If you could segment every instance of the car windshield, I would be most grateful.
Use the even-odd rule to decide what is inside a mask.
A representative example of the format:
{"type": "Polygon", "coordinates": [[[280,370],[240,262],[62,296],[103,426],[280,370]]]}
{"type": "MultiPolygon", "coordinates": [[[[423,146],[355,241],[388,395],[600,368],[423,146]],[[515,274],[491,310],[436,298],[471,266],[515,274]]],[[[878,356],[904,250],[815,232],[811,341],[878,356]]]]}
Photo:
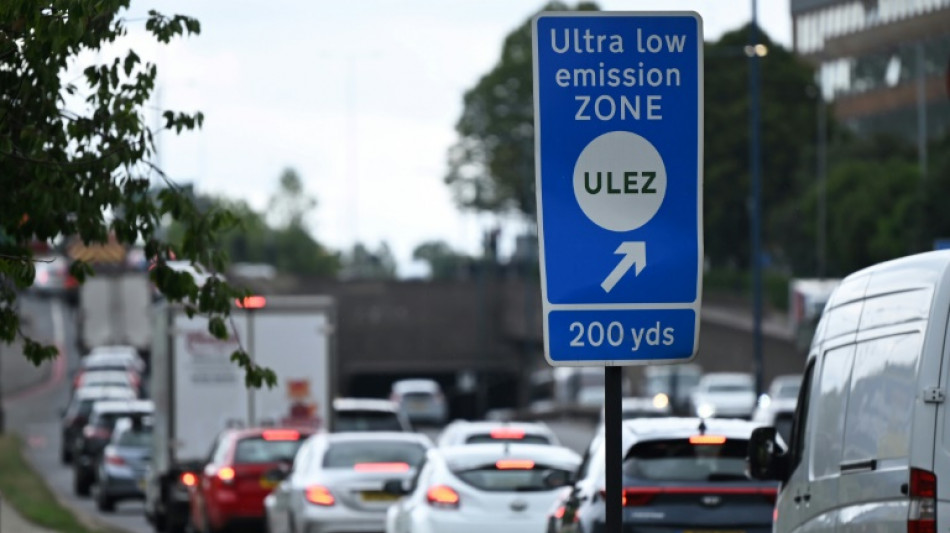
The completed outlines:
{"type": "Polygon", "coordinates": [[[272,463],[293,459],[305,436],[296,435],[296,438],[266,439],[261,436],[254,436],[241,439],[236,443],[233,464],[249,464],[272,463]]]}
{"type": "Polygon", "coordinates": [[[393,412],[370,410],[346,410],[336,412],[336,425],[335,430],[339,432],[360,431],[402,431],[403,429],[397,414],[393,412]]]}
{"type": "Polygon", "coordinates": [[[569,478],[570,472],[560,469],[534,464],[529,460],[525,465],[513,468],[504,466],[500,460],[498,463],[474,469],[460,470],[454,470],[453,474],[466,483],[480,490],[495,492],[506,492],[515,491],[519,492],[546,491],[554,490],[565,484],[569,478]]]}
{"type": "Polygon", "coordinates": [[[789,399],[793,399],[797,398],[799,393],[800,387],[800,383],[791,383],[780,386],[777,392],[776,397],[780,398],[789,399]]]}
{"type": "Polygon", "coordinates": [[[356,465],[365,464],[405,464],[409,467],[416,467],[423,459],[426,452],[425,447],[418,443],[398,441],[372,440],[370,441],[344,441],[331,444],[325,454],[323,464],[324,468],[356,468],[356,465]]]}
{"type": "Polygon", "coordinates": [[[728,481],[748,479],[745,473],[745,461],[748,449],[748,441],[744,439],[725,439],[710,436],[706,443],[700,444],[691,443],[689,439],[672,439],[641,442],[633,446],[623,462],[623,472],[625,476],[645,481],[728,481]]]}
{"type": "Polygon", "coordinates": [[[435,399],[435,394],[431,392],[414,391],[412,392],[408,392],[402,395],[403,399],[410,401],[423,402],[427,402],[431,401],[435,399]]]}
{"type": "Polygon", "coordinates": [[[102,413],[97,417],[95,425],[99,427],[107,428],[111,430],[115,427],[117,419],[125,417],[139,417],[144,416],[144,413],[137,411],[131,411],[129,412],[112,412],[102,413]]]}
{"type": "Polygon", "coordinates": [[[742,383],[723,383],[715,384],[716,383],[708,385],[707,391],[711,393],[729,393],[738,392],[743,393],[752,391],[752,387],[748,384],[742,383]]]}
{"type": "Polygon", "coordinates": [[[119,436],[116,443],[119,446],[124,447],[147,448],[151,447],[152,437],[152,432],[148,429],[143,429],[139,430],[127,430],[122,432],[119,436]]]}
{"type": "Polygon", "coordinates": [[[669,416],[665,413],[657,411],[645,410],[624,410],[622,413],[622,419],[626,420],[638,418],[657,418],[669,416]]]}

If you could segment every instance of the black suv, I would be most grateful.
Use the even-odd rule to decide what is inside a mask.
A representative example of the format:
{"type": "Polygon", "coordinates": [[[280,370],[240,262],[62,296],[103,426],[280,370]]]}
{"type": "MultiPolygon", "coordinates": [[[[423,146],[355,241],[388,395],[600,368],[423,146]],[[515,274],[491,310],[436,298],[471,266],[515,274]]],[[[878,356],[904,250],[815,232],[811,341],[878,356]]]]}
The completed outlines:
{"type": "Polygon", "coordinates": [[[68,406],[62,410],[60,452],[60,457],[63,464],[71,463],[76,440],[81,434],[88,421],[94,403],[99,400],[130,400],[136,398],[133,390],[123,387],[99,386],[78,388],[73,395],[68,406]]]}

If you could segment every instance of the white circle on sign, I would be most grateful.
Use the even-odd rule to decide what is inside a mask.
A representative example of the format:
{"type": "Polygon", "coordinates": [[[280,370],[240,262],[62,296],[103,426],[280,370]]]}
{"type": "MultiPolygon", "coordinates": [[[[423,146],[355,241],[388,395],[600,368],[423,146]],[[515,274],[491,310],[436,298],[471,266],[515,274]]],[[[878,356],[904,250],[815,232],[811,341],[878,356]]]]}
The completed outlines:
{"type": "Polygon", "coordinates": [[[649,222],[658,211],[665,197],[667,186],[667,177],[662,158],[654,146],[646,139],[634,133],[625,131],[615,131],[601,135],[590,142],[581,153],[574,167],[573,182],[575,196],[583,212],[592,222],[605,229],[618,232],[636,229],[649,222]]]}

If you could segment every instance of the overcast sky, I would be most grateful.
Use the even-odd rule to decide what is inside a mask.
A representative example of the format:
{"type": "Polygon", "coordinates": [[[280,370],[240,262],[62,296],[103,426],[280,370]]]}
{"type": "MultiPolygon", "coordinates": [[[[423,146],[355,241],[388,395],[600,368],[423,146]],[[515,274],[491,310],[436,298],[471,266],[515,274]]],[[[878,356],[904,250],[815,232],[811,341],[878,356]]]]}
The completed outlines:
{"type": "MultiPolygon", "coordinates": [[[[203,1],[133,1],[133,20],[153,6],[164,13],[185,13],[201,20],[201,36],[180,39],[165,47],[152,46],[135,31],[129,38],[137,52],[158,62],[162,107],[184,111],[202,110],[206,120],[201,132],[162,136],[161,164],[178,182],[193,182],[200,191],[244,199],[263,210],[283,168],[294,167],[319,204],[310,220],[313,236],[332,249],[348,249],[359,240],[374,249],[385,240],[398,258],[401,276],[424,274],[425,268],[410,261],[413,248],[423,241],[440,239],[467,253],[478,252],[481,232],[493,220],[457,211],[444,182],[447,149],[456,141],[454,126],[462,111],[462,95],[498,62],[504,37],[546,4],[540,0],[395,0],[203,1]]],[[[707,42],[750,21],[752,3],[739,0],[603,0],[597,3],[604,11],[693,10],[702,15],[707,42]]],[[[773,40],[790,47],[791,29],[788,0],[760,0],[759,23],[773,40]]],[[[514,228],[502,237],[503,252],[510,248],[514,228]]],[[[141,18],[129,28],[142,28],[141,18]]]]}

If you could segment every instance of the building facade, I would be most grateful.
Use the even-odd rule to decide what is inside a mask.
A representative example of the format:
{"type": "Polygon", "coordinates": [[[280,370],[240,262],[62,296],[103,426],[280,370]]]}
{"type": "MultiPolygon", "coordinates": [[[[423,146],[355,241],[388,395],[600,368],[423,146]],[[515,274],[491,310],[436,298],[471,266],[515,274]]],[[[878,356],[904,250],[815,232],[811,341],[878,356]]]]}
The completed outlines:
{"type": "Polygon", "coordinates": [[[859,133],[889,132],[916,143],[947,134],[950,130],[950,86],[948,79],[950,64],[950,0],[790,0],[793,28],[793,45],[796,52],[816,67],[816,77],[826,101],[832,103],[836,119],[859,133]]]}

